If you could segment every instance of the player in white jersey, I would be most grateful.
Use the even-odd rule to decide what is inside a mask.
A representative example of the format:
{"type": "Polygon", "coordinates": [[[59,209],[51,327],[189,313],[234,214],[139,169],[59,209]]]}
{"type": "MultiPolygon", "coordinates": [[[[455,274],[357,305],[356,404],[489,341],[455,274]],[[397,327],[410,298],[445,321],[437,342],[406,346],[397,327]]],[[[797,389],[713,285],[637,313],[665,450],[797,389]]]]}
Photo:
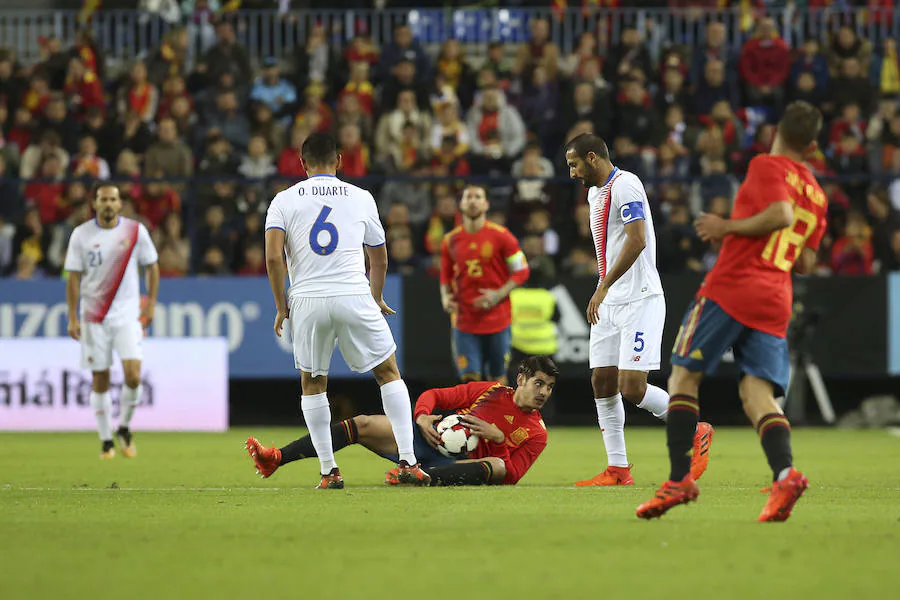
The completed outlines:
{"type": "MultiPolygon", "coordinates": [[[[598,262],[599,283],[587,307],[587,319],[591,324],[589,357],[597,415],[608,457],[608,469],[593,478],[577,482],[576,486],[633,485],[625,444],[623,398],[663,420],[667,418],[669,395],[665,390],[647,383],[648,372],[660,368],[662,339],[665,320],[665,301],[656,263],[656,240],[650,208],[642,182],[632,173],[620,170],[611,163],[607,146],[600,137],[582,133],[567,144],[566,157],[571,177],[581,181],[588,190],[592,233],[598,262]]],[[[712,431],[708,424],[702,422],[695,437],[694,467],[705,468],[712,431]]]]}
{"type": "MultiPolygon", "coordinates": [[[[399,465],[388,474],[387,482],[411,485],[427,485],[431,479],[421,468],[414,453],[412,412],[408,389],[400,374],[395,357],[396,346],[384,316],[395,314],[382,297],[387,267],[385,235],[372,194],[335,177],[341,160],[331,135],[313,133],[302,145],[302,159],[309,178],[276,195],[268,210],[265,232],[267,269],[276,304],[275,334],[281,337],[284,321],[289,318],[296,367],[301,371],[301,407],[323,473],[318,488],[343,488],[343,480],[334,458],[330,409],[326,394],[327,374],[336,343],[349,367],[357,372],[372,371],[381,389],[383,408],[391,423],[399,452],[399,465]],[[364,248],[370,264],[370,278],[366,278],[364,248]],[[285,266],[290,277],[290,289],[285,293],[285,266]]],[[[253,459],[257,459],[257,441],[251,437],[246,444],[253,459]]]]}
{"type": "Polygon", "coordinates": [[[64,266],[67,272],[68,334],[81,343],[82,367],[93,372],[93,386],[90,403],[95,415],[102,445],[101,458],[115,457],[111,419],[110,374],[114,349],[122,362],[125,381],[119,399],[120,409],[119,426],[115,433],[125,457],[134,457],[136,453],[129,424],[141,398],[141,370],[143,329],[152,322],[159,286],[157,252],[146,228],[139,222],[119,216],[122,205],[118,187],[110,184],[101,184],[96,188],[93,202],[96,218],[75,228],[69,240],[64,266]],[[147,271],[147,303],[141,307],[139,266],[147,271]]]}

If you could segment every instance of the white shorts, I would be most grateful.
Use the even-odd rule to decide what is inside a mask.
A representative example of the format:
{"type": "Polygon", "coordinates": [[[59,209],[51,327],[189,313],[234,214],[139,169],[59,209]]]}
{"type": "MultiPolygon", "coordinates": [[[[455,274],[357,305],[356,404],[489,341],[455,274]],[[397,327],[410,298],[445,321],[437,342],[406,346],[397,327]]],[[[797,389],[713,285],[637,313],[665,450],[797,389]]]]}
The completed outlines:
{"type": "Polygon", "coordinates": [[[368,372],[389,358],[396,350],[394,339],[386,321],[373,297],[366,293],[362,295],[319,298],[296,297],[291,300],[290,317],[295,367],[314,376],[327,375],[336,342],[345,361],[353,371],[361,373],[368,372]]]}
{"type": "Polygon", "coordinates": [[[664,295],[655,295],[629,304],[611,305],[601,304],[598,312],[599,318],[597,324],[591,326],[589,358],[591,368],[617,366],[619,370],[647,371],[658,370],[661,362],[661,349],[666,309],[664,295]]]}
{"type": "Polygon", "coordinates": [[[113,359],[112,352],[116,352],[121,360],[142,360],[143,356],[142,348],[143,328],[138,320],[115,324],[93,323],[82,322],[81,341],[82,368],[94,371],[105,371],[112,366],[113,359]]]}

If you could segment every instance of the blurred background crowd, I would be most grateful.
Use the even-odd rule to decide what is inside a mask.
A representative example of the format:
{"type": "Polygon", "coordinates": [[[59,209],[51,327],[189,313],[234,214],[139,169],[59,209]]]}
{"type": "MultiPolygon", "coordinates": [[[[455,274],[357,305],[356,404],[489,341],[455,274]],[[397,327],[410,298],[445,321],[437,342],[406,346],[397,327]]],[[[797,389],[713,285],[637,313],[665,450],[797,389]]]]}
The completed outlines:
{"type": "MultiPolygon", "coordinates": [[[[700,242],[690,223],[702,210],[726,216],[750,158],[771,148],[778,116],[788,102],[800,98],[820,106],[826,118],[818,150],[808,163],[823,182],[829,201],[829,230],[821,249],[818,272],[859,275],[900,269],[900,68],[894,36],[896,19],[889,1],[875,11],[835,13],[824,30],[796,32],[786,5],[797,11],[818,9],[832,2],[741,2],[740,18],[719,18],[723,2],[674,2],[691,16],[692,39],[635,11],[615,21],[595,17],[596,26],[580,34],[567,53],[555,42],[556,19],[566,11],[601,10],[626,2],[557,2],[523,22],[522,43],[469,44],[455,39],[419,40],[412,22],[399,21],[379,40],[362,20],[336,44],[329,25],[310,18],[293,48],[253,59],[245,46],[254,26],[237,1],[141,2],[150,19],[164,22],[162,41],[131,61],[121,61],[98,43],[93,25],[105,10],[86,2],[84,26],[71,37],[41,36],[38,60],[24,61],[15,43],[0,46],[0,274],[24,279],[59,275],[72,228],[92,217],[88,197],[96,180],[119,182],[128,216],[142,220],[154,235],[163,276],[265,274],[262,229],[271,196],[305,176],[298,150],[310,132],[327,131],[336,135],[343,157],[343,177],[373,191],[385,224],[392,273],[436,272],[441,238],[458,223],[457,199],[463,181],[482,181],[490,186],[491,218],[517,234],[535,272],[549,283],[562,275],[597,277],[585,191],[570,181],[561,148],[578,133],[594,132],[608,141],[616,166],[637,173],[646,184],[658,238],[658,262],[662,272],[707,271],[716,261],[718,247],[700,242]],[[891,18],[872,35],[861,35],[859,18],[891,18]]],[[[262,8],[282,9],[279,28],[297,27],[298,17],[284,2],[266,2],[262,8]]]]}

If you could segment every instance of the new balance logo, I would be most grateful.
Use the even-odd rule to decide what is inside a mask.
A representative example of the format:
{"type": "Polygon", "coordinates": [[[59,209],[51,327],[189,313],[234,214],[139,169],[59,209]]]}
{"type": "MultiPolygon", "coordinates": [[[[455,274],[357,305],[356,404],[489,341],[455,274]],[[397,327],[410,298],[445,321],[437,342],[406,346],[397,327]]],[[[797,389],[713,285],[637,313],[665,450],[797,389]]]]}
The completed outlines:
{"type": "Polygon", "coordinates": [[[641,356],[639,355],[637,355],[632,358],[633,363],[634,362],[638,362],[641,360],[641,356]]]}
{"type": "Polygon", "coordinates": [[[704,358],[701,350],[699,348],[694,350],[689,354],[689,358],[697,360],[703,360],[704,358]]]}

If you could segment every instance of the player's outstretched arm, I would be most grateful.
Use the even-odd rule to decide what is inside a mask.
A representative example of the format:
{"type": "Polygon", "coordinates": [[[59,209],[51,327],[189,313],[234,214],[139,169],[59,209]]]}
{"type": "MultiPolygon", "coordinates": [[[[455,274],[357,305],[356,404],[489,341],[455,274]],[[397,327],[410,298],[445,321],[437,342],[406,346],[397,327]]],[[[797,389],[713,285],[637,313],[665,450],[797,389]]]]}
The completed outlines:
{"type": "Polygon", "coordinates": [[[793,205],[788,201],[778,201],[770,204],[763,210],[749,217],[742,219],[723,219],[718,216],[702,213],[695,222],[695,227],[702,241],[714,241],[719,240],[730,234],[746,237],[762,237],[770,234],[775,231],[791,226],[794,222],[793,205]]]}
{"type": "Polygon", "coordinates": [[[284,256],[285,233],[283,229],[274,227],[266,230],[265,235],[265,244],[267,272],[274,298],[277,312],[274,328],[276,335],[280,338],[283,321],[289,317],[285,285],[287,274],[284,256]]]}

